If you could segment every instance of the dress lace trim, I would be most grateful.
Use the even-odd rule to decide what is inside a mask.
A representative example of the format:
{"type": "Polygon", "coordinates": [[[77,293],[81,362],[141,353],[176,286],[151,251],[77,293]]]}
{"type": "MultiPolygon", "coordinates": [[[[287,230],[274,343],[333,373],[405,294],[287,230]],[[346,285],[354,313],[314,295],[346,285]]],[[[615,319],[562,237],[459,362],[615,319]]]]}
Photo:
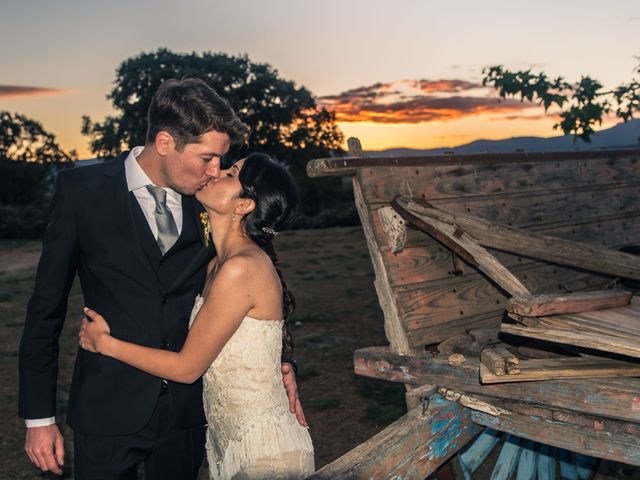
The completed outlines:
{"type": "MultiPolygon", "coordinates": [[[[211,478],[215,480],[231,479],[234,475],[254,465],[261,459],[279,457],[291,452],[305,452],[313,459],[313,446],[307,429],[298,424],[294,414],[288,411],[288,400],[282,384],[282,376],[280,368],[280,356],[282,341],[282,321],[260,320],[247,316],[203,376],[203,401],[209,426],[207,434],[207,453],[211,478]]],[[[191,325],[203,302],[202,297],[197,296],[191,317],[191,325]]],[[[305,471],[305,466],[299,465],[296,471],[305,471]]],[[[306,474],[312,473],[313,466],[306,474]]]]}

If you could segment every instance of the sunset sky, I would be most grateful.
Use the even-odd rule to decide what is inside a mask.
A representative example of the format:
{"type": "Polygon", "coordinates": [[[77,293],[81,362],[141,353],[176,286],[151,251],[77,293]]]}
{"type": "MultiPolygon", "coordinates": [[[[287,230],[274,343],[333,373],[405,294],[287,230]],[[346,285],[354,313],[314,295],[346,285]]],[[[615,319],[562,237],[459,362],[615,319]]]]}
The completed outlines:
{"type": "Polygon", "coordinates": [[[283,0],[257,1],[184,0],[172,2],[159,0],[68,1],[3,0],[0,21],[0,109],[23,114],[40,121],[46,129],[54,133],[64,149],[76,148],[82,158],[91,156],[80,130],[82,114],[98,120],[113,112],[106,96],[111,89],[116,67],[128,57],[165,46],[175,52],[208,51],[248,55],[254,61],[271,63],[282,76],[308,88],[323,105],[335,110],[344,136],[359,136],[365,149],[454,146],[480,138],[503,138],[522,135],[553,136],[554,115],[545,116],[540,108],[517,101],[499,102],[495,93],[481,86],[482,67],[499,64],[511,69],[531,69],[574,81],[589,74],[611,88],[630,80],[640,54],[640,0],[491,1],[464,0],[446,3],[423,0],[325,0],[321,2],[283,0]]]}

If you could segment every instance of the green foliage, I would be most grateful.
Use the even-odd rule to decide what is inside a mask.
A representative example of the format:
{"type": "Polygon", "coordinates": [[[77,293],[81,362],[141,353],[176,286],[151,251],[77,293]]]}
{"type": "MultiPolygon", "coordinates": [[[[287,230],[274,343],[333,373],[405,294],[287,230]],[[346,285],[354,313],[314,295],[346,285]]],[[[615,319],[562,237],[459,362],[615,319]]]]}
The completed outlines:
{"type": "MultiPolygon", "coordinates": [[[[326,155],[340,149],[343,138],[335,123],[334,115],[324,109],[318,108],[311,93],[305,87],[298,87],[291,81],[282,79],[274,68],[265,63],[254,63],[246,56],[235,56],[212,52],[182,54],[159,48],[156,52],[144,53],[126,60],[118,67],[113,89],[107,98],[111,100],[115,109],[119,112],[118,116],[108,117],[101,123],[92,121],[89,117],[83,117],[83,133],[91,138],[91,150],[100,156],[115,155],[124,147],[144,144],[146,135],[146,115],[152,96],[164,80],[188,76],[200,78],[228,100],[238,114],[251,128],[250,148],[277,156],[301,150],[312,150],[314,154],[326,155]]],[[[247,151],[236,151],[235,156],[243,155],[247,151]]]]}
{"type": "Polygon", "coordinates": [[[53,134],[45,130],[41,124],[20,114],[13,114],[7,111],[0,111],[0,159],[17,160],[42,163],[52,163],[67,162],[77,159],[77,155],[74,150],[68,153],[62,150],[57,143],[53,134]]]}
{"type": "MultiPolygon", "coordinates": [[[[483,69],[483,85],[490,85],[497,89],[502,98],[519,96],[522,101],[527,100],[531,102],[538,101],[546,111],[555,104],[561,111],[559,123],[553,128],[559,128],[566,134],[573,134],[575,139],[579,138],[588,142],[595,131],[594,127],[601,124],[603,117],[615,110],[615,114],[625,122],[633,118],[636,113],[640,112],[640,79],[634,79],[628,84],[623,84],[611,91],[604,90],[600,82],[587,76],[581,78],[579,82],[573,84],[566,82],[562,76],[552,80],[543,73],[535,74],[528,70],[511,72],[500,66],[494,66],[483,69]]],[[[634,72],[640,76],[640,65],[634,72]]]]}

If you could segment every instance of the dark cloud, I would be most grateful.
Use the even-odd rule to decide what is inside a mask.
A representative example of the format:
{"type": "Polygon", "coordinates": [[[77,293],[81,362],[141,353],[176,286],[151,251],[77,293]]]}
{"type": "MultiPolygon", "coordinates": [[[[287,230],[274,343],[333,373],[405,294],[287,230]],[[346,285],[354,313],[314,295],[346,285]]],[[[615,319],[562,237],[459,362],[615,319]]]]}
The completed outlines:
{"type": "Polygon", "coordinates": [[[517,112],[536,106],[530,103],[517,100],[503,100],[490,96],[491,90],[477,83],[459,79],[423,80],[406,80],[390,83],[381,83],[349,90],[336,95],[330,95],[319,98],[319,103],[335,113],[338,121],[347,122],[368,121],[378,123],[419,123],[437,121],[445,121],[486,112],[501,113],[517,112]]]}
{"type": "Polygon", "coordinates": [[[428,93],[434,92],[449,93],[456,93],[481,87],[481,85],[476,83],[462,80],[423,80],[425,79],[416,81],[414,85],[423,92],[428,93]]]}
{"type": "Polygon", "coordinates": [[[25,96],[48,95],[54,94],[65,93],[67,90],[38,87],[28,86],[0,85],[0,98],[16,97],[21,96],[25,96]]]}
{"type": "Polygon", "coordinates": [[[537,120],[553,118],[558,117],[557,115],[545,114],[537,114],[533,115],[523,114],[513,114],[496,117],[488,118],[492,121],[513,120],[537,120]]]}

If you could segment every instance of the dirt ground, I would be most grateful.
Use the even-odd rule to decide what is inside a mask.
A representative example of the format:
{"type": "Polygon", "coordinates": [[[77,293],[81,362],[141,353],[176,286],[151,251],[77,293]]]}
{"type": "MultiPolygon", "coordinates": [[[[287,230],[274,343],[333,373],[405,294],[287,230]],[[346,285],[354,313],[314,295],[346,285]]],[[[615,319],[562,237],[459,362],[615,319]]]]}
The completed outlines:
{"type": "MultiPolygon", "coordinates": [[[[358,378],[353,374],[352,353],[357,348],[386,344],[383,329],[383,320],[373,285],[373,271],[362,232],[357,228],[285,232],[276,239],[276,246],[281,258],[281,266],[285,279],[297,298],[298,308],[293,320],[293,330],[297,358],[300,365],[299,388],[316,451],[316,463],[319,468],[373,435],[404,413],[404,389],[401,385],[358,378]]],[[[1,395],[0,412],[2,437],[0,441],[0,479],[29,479],[42,478],[23,453],[24,431],[23,422],[17,418],[17,353],[27,302],[31,292],[40,248],[39,242],[16,242],[2,241],[0,245],[0,348],[1,395]]],[[[58,396],[58,421],[64,421],[70,380],[77,347],[77,332],[83,304],[81,291],[77,281],[71,292],[67,319],[60,341],[60,366],[58,396]]],[[[71,432],[66,426],[64,432],[67,450],[66,478],[72,478],[71,432]]]]}
{"type": "MultiPolygon", "coordinates": [[[[340,456],[372,436],[405,412],[403,385],[356,377],[353,373],[352,353],[358,348],[387,344],[384,334],[382,314],[373,285],[374,274],[362,231],[358,228],[338,228],[334,229],[286,232],[275,240],[284,277],[297,298],[298,308],[293,320],[296,355],[300,365],[299,388],[316,451],[316,464],[318,468],[340,456]]],[[[36,266],[40,251],[40,242],[18,242],[0,241],[0,431],[0,479],[39,479],[44,478],[27,460],[23,450],[24,430],[23,421],[17,418],[17,353],[27,302],[32,289],[36,266]]],[[[67,319],[60,341],[60,368],[58,394],[58,421],[64,423],[70,379],[77,347],[77,335],[83,302],[80,287],[76,282],[71,292],[67,319]]],[[[638,470],[607,462],[601,466],[597,479],[640,478],[638,470]]],[[[72,432],[63,426],[67,455],[64,478],[73,478],[71,442],[72,432]]],[[[474,475],[475,479],[489,478],[499,449],[495,450],[487,463],[474,475]]]]}

